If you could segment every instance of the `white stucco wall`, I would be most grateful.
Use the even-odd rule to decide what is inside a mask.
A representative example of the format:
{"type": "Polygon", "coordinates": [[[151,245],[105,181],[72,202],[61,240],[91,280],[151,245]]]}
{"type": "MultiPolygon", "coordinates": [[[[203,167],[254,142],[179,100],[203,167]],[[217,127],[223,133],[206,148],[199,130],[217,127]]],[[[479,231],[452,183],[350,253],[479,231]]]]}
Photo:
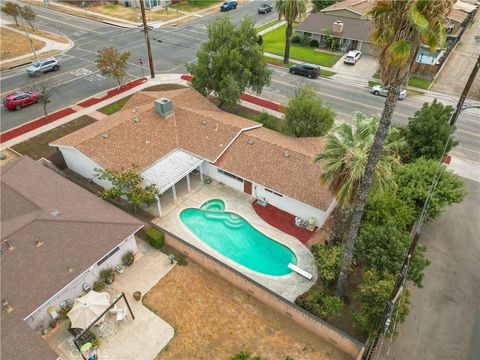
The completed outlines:
{"type": "Polygon", "coordinates": [[[100,166],[88,157],[75,148],[69,147],[59,146],[58,148],[61,152],[65,160],[67,167],[72,170],[84,177],[92,180],[97,184],[105,188],[111,187],[111,183],[109,181],[105,181],[95,178],[95,168],[102,168],[100,166]]]}
{"type": "Polygon", "coordinates": [[[243,181],[238,181],[238,180],[218,172],[218,168],[208,163],[207,163],[205,176],[206,175],[235,189],[243,192],[244,188],[244,186],[243,181]]]}
{"type": "Polygon", "coordinates": [[[60,309],[60,305],[64,300],[69,299],[73,300],[78,297],[83,295],[83,284],[86,283],[92,287],[94,282],[98,279],[100,271],[105,268],[114,266],[121,264],[121,258],[129,250],[135,253],[137,252],[137,245],[134,235],[132,235],[118,245],[119,249],[107,260],[99,266],[97,264],[103,257],[95,261],[90,268],[87,269],[70,284],[68,285],[57,294],[50,298],[46,303],[41,306],[25,320],[30,327],[36,330],[42,327],[47,328],[51,319],[50,315],[47,313],[47,309],[51,306],[55,307],[57,310],[60,309]]]}
{"type": "MultiPolygon", "coordinates": [[[[266,191],[264,186],[254,183],[252,192],[254,197],[259,198],[265,198],[268,203],[276,207],[289,213],[307,220],[312,217],[316,220],[316,225],[321,226],[325,221],[327,216],[326,212],[304,203],[291,198],[282,194],[284,196],[279,196],[270,192],[266,191]]],[[[269,189],[274,191],[276,189],[269,189]]]]}

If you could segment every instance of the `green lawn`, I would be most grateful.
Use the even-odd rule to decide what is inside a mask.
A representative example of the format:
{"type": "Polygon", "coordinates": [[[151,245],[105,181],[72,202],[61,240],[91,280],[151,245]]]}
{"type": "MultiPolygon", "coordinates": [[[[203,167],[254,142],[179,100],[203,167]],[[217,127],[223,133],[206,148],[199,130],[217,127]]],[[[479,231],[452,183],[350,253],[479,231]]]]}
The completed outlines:
{"type": "Polygon", "coordinates": [[[275,19],[256,28],[256,31],[259,32],[278,23],[280,21],[277,19],[275,19]]]}
{"type": "MultiPolygon", "coordinates": [[[[428,90],[433,80],[429,80],[413,76],[409,79],[408,85],[414,87],[426,90],[428,90]]],[[[381,77],[379,72],[376,72],[373,76],[373,78],[378,79],[382,78],[381,77]]]]}
{"type": "Polygon", "coordinates": [[[121,110],[123,107],[131,97],[133,95],[130,95],[117,101],[103,107],[97,110],[98,111],[107,115],[110,115],[121,110]]]}
{"type": "Polygon", "coordinates": [[[368,81],[368,86],[371,87],[375,86],[376,85],[381,85],[381,82],[375,81],[368,81]]]}
{"type": "Polygon", "coordinates": [[[55,147],[48,146],[48,144],[68,134],[86,126],[96,121],[94,118],[84,115],[63,125],[57,127],[33,137],[18,144],[13,146],[12,149],[23,155],[27,155],[35,160],[37,160],[43,157],[48,159],[55,155],[57,151],[55,147]]]}
{"type": "MultiPolygon", "coordinates": [[[[328,67],[333,66],[341,56],[337,55],[318,51],[313,48],[296,44],[291,44],[290,55],[291,58],[328,67]]],[[[283,55],[285,47],[285,32],[286,24],[278,28],[268,32],[266,34],[262,35],[264,44],[264,51],[278,55],[283,55]]]]}
{"type": "MultiPolygon", "coordinates": [[[[268,56],[264,56],[265,61],[267,62],[285,66],[288,68],[290,68],[294,63],[289,61],[289,63],[285,65],[283,62],[283,60],[275,58],[268,56]]],[[[336,74],[335,72],[327,70],[321,69],[321,75],[324,76],[329,77],[336,74]]]]}
{"type": "Polygon", "coordinates": [[[183,0],[185,1],[180,1],[180,2],[170,6],[169,5],[169,9],[176,9],[188,12],[194,12],[214,5],[217,3],[222,3],[225,1],[221,0],[183,0]]]}

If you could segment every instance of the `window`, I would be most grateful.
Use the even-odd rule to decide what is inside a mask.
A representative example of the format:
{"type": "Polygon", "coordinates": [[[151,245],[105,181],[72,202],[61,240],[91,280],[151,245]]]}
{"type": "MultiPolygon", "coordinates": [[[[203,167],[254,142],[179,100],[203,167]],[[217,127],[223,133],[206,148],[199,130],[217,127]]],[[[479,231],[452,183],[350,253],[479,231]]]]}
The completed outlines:
{"type": "Polygon", "coordinates": [[[279,193],[274,191],[267,188],[265,188],[265,191],[269,192],[277,196],[282,197],[283,197],[283,195],[279,193]]]}
{"type": "Polygon", "coordinates": [[[221,169],[217,169],[218,173],[219,173],[234,179],[238,181],[243,183],[244,179],[235,175],[225,171],[221,169]]]}
{"type": "Polygon", "coordinates": [[[119,247],[117,247],[113,250],[99,261],[97,263],[98,266],[100,266],[111,257],[117,252],[119,251],[119,247]]]}

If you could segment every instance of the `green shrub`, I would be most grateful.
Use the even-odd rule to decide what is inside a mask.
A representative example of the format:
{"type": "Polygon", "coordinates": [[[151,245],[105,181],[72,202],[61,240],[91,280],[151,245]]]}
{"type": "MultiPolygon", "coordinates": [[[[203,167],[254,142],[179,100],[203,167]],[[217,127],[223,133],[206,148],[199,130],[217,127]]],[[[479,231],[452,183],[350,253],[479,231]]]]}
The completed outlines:
{"type": "Polygon", "coordinates": [[[186,257],[184,255],[180,255],[177,260],[177,264],[181,266],[185,266],[188,265],[188,261],[186,257]]]}
{"type": "Polygon", "coordinates": [[[325,246],[321,244],[313,244],[311,250],[311,251],[315,258],[318,269],[318,273],[320,278],[326,286],[331,285],[333,281],[337,278],[340,272],[344,246],[343,245],[331,246],[325,246]]]}
{"type": "Polygon", "coordinates": [[[299,44],[301,40],[300,36],[296,35],[291,38],[291,43],[294,44],[299,44]]]}
{"type": "Polygon", "coordinates": [[[122,261],[123,265],[127,266],[131,266],[133,264],[135,256],[133,252],[131,251],[127,251],[122,257],[122,261]]]}
{"type": "Polygon", "coordinates": [[[165,241],[164,237],[165,239],[164,233],[159,230],[155,228],[151,228],[146,231],[146,235],[149,241],[150,245],[157,249],[161,249],[163,246],[165,241]]]}
{"type": "Polygon", "coordinates": [[[112,268],[106,268],[102,270],[101,269],[99,276],[99,280],[101,280],[107,283],[115,276],[115,270],[112,268]]]}
{"type": "Polygon", "coordinates": [[[300,40],[300,44],[303,46],[308,46],[310,41],[310,39],[306,37],[302,37],[300,40]]]}
{"type": "Polygon", "coordinates": [[[101,291],[105,289],[106,285],[105,281],[100,279],[100,280],[94,282],[93,286],[93,290],[99,292],[97,291],[101,291]]]}
{"type": "Polygon", "coordinates": [[[263,44],[263,37],[260,35],[258,35],[257,42],[260,46],[261,45],[263,44]]]}
{"type": "Polygon", "coordinates": [[[305,294],[296,299],[295,303],[299,306],[323,319],[326,319],[330,316],[337,314],[344,305],[343,301],[340,297],[329,295],[325,290],[320,288],[316,288],[311,290],[305,294]]]}
{"type": "Polygon", "coordinates": [[[277,127],[276,118],[272,116],[265,112],[263,112],[257,117],[257,121],[263,124],[264,126],[265,127],[269,129],[276,130],[277,127]]]}
{"type": "Polygon", "coordinates": [[[312,39],[311,41],[310,39],[309,46],[312,47],[316,48],[320,45],[318,40],[316,39],[312,39]]]}

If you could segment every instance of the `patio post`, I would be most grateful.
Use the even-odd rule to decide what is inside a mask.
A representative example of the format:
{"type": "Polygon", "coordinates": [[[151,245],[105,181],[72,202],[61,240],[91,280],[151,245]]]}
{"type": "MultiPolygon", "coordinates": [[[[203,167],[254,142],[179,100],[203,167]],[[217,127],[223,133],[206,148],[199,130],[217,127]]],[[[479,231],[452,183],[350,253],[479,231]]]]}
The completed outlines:
{"type": "Polygon", "coordinates": [[[203,184],[203,174],[202,165],[199,166],[200,178],[200,179],[203,184]]]}
{"type": "Polygon", "coordinates": [[[173,196],[174,202],[177,203],[177,196],[176,189],[175,185],[172,186],[173,196]]]}
{"type": "Polygon", "coordinates": [[[157,201],[157,209],[160,217],[162,215],[162,211],[160,199],[160,196],[158,196],[156,197],[157,201]]]}
{"type": "Polygon", "coordinates": [[[191,186],[190,177],[188,173],[186,177],[187,181],[187,186],[188,192],[191,192],[191,186]]]}
{"type": "Polygon", "coordinates": [[[128,302],[124,292],[122,292],[121,295],[121,297],[123,297],[128,308],[129,312],[131,314],[133,321],[135,318],[135,317],[128,302]]]}

